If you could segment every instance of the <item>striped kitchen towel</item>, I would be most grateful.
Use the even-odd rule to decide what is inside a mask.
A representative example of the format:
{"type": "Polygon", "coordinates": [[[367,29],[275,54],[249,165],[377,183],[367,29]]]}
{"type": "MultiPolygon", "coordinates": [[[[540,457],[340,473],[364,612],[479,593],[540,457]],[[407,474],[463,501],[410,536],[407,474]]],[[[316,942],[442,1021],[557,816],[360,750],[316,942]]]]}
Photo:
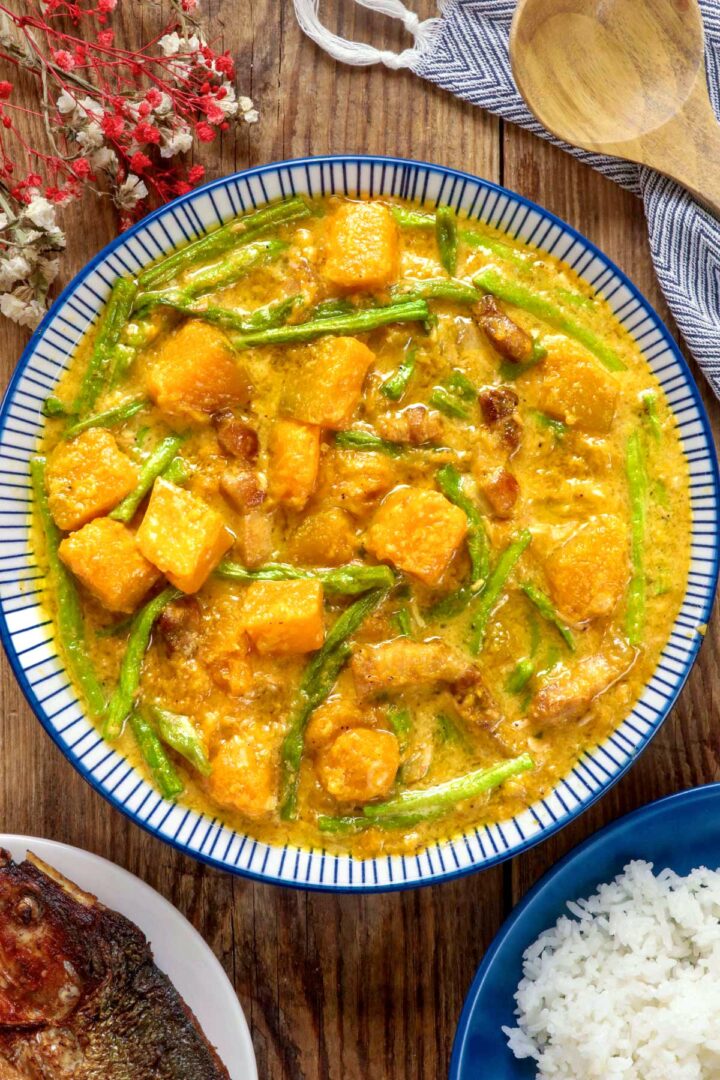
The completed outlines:
{"type": "MultiPolygon", "coordinates": [[[[296,15],[304,31],[336,59],[352,64],[366,65],[380,62],[391,68],[405,67],[458,96],[550,140],[635,193],[643,200],[654,266],[670,308],[692,352],[716,392],[720,398],[720,222],[678,184],[646,167],[573,148],[551,136],[530,113],[513,81],[508,50],[509,31],[516,0],[438,0],[442,17],[421,21],[399,0],[354,0],[362,6],[401,20],[414,39],[414,46],[398,54],[347,41],[326,31],[318,17],[318,0],[295,0],[296,15]]],[[[710,94],[716,115],[720,116],[720,0],[700,0],[706,31],[706,61],[710,94]]]]}

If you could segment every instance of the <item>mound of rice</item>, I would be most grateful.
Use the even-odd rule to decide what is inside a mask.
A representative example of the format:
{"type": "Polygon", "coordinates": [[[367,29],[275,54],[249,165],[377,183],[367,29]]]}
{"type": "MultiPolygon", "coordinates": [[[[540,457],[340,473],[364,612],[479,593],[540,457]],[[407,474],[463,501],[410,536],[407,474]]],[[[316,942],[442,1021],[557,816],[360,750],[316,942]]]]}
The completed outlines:
{"type": "Polygon", "coordinates": [[[528,948],[523,957],[523,978],[516,993],[518,1028],[502,1028],[517,1058],[535,1058],[538,1080],[707,1080],[720,1078],[720,872],[699,868],[683,878],[666,868],[654,876],[652,863],[634,861],[611,883],[602,885],[591,898],[567,904],[573,918],[563,916],[528,948]]]}

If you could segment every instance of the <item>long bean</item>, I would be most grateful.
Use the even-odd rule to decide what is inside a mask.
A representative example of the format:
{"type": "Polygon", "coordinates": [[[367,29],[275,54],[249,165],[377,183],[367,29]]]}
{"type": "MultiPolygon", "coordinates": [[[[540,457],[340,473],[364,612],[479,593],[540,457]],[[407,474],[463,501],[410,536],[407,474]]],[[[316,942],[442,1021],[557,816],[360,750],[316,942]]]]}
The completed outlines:
{"type": "Polygon", "coordinates": [[[458,303],[476,303],[480,296],[477,290],[471,285],[459,280],[443,278],[439,279],[421,279],[415,280],[407,279],[391,289],[391,294],[395,302],[402,300],[419,299],[427,300],[432,299],[446,300],[458,303]]]}
{"type": "Polygon", "coordinates": [[[640,397],[644,410],[644,417],[650,433],[655,441],[658,442],[662,439],[662,425],[658,411],[656,394],[649,390],[642,393],[640,397]]]}
{"type": "Polygon", "coordinates": [[[65,439],[72,438],[88,429],[96,427],[111,427],[123,423],[144,409],[148,407],[149,403],[148,399],[139,399],[124,403],[99,413],[91,415],[67,428],[62,434],[65,439]]]}
{"type": "Polygon", "coordinates": [[[583,345],[610,371],[626,371],[626,366],[614,350],[609,347],[595,332],[572,319],[553,303],[533,290],[506,277],[493,268],[489,267],[482,270],[474,279],[474,283],[478,288],[490,293],[502,300],[527,311],[583,345]]]}
{"type": "Polygon", "coordinates": [[[95,338],[90,358],[72,409],[73,413],[84,416],[95,406],[96,401],[107,385],[110,375],[114,349],[117,345],[121,331],[130,316],[137,292],[137,282],[127,278],[118,278],[114,284],[108,301],[103,311],[95,338]]]}
{"type": "Polygon", "coordinates": [[[429,397],[429,403],[446,415],[452,418],[465,419],[469,416],[469,408],[461,398],[455,393],[442,386],[438,386],[434,388],[429,397]]]}
{"type": "Polygon", "coordinates": [[[168,603],[184,594],[169,586],[142,607],[134,617],[121,665],[118,684],[109,701],[105,715],[103,727],[103,737],[109,740],[117,738],[121,733],[123,725],[133,708],[135,695],[139,686],[144,658],[150,642],[153,625],[168,603]]]}
{"type": "Polygon", "coordinates": [[[471,562],[471,579],[473,583],[486,579],[489,572],[489,542],[481,513],[470,497],[462,489],[462,476],[453,465],[444,465],[436,475],[436,480],[442,493],[465,513],[468,523],[467,547],[471,562]]]}
{"type": "Polygon", "coordinates": [[[444,206],[437,209],[435,220],[436,241],[442,266],[449,275],[453,276],[457,268],[458,246],[458,232],[457,217],[455,212],[450,206],[444,206]]]}
{"type": "Polygon", "coordinates": [[[506,682],[506,690],[511,693],[517,694],[523,691],[532,677],[535,671],[535,661],[529,657],[519,660],[510,674],[506,682]]]}
{"type": "Polygon", "coordinates": [[[144,290],[166,284],[182,272],[216,257],[238,245],[242,245],[254,239],[263,231],[309,215],[310,210],[301,198],[293,198],[230,221],[216,230],[181,248],[166,258],[145,270],[138,278],[139,287],[144,290]]]}
{"type": "Polygon", "coordinates": [[[281,747],[281,816],[286,820],[293,820],[297,815],[297,792],[298,776],[303,754],[305,729],[312,713],[330,693],[340,671],[351,654],[348,640],[357,630],[362,623],[379,605],[388,593],[383,589],[375,589],[356,601],[340,615],[329,632],[322,647],[306,667],[295,699],[286,734],[281,747]]]}
{"type": "MultiPolygon", "coordinates": [[[[531,263],[532,257],[487,233],[473,229],[459,228],[458,233],[459,239],[470,246],[482,248],[522,268],[527,268],[531,263]]],[[[436,214],[392,206],[392,212],[395,219],[401,227],[435,228],[436,223],[436,214]]]]}
{"type": "Polygon", "coordinates": [[[212,770],[201,738],[192,722],[188,716],[172,712],[153,704],[148,707],[148,711],[155,722],[161,740],[183,757],[199,772],[204,776],[209,776],[212,770]]]}
{"type": "Polygon", "coordinates": [[[521,588],[530,601],[534,604],[541,616],[556,628],[571,651],[575,651],[576,646],[574,637],[570,628],[561,618],[549,597],[538,587],[529,582],[522,582],[521,588]]]}
{"type": "Polygon", "coordinates": [[[162,440],[149,456],[140,469],[137,485],[118,505],[109,515],[112,519],[126,523],[131,520],[143,499],[152,486],[156,478],[161,475],[170,464],[184,441],[179,436],[168,436],[162,440]]]}
{"type": "Polygon", "coordinates": [[[636,431],[629,437],[626,450],[626,473],[630,505],[632,575],[627,597],[625,624],[629,642],[634,646],[642,644],[645,620],[646,592],[646,576],[644,562],[644,550],[648,483],[646,467],[645,453],[639,432],[636,431]]]}
{"type": "Polygon", "coordinates": [[[508,779],[530,770],[535,766],[529,754],[525,753],[515,758],[501,761],[487,768],[474,771],[429,788],[409,790],[383,802],[367,805],[362,812],[364,816],[376,821],[397,815],[417,814],[422,816],[452,809],[457,803],[473,798],[500,785],[508,779]]]}
{"type": "Polygon", "coordinates": [[[473,771],[430,788],[407,790],[386,801],[365,806],[361,815],[338,818],[322,815],[318,820],[318,827],[325,832],[345,832],[360,828],[375,827],[390,829],[405,827],[442,816],[453,809],[459,803],[476,797],[499,786],[506,781],[534,768],[534,761],[526,752],[516,758],[501,761],[485,769],[473,771]]]}
{"type": "Polygon", "coordinates": [[[306,342],[324,335],[348,335],[364,333],[394,323],[425,321],[429,315],[429,310],[425,301],[398,302],[382,307],[366,308],[346,314],[311,319],[306,322],[233,336],[233,344],[238,348],[246,348],[264,345],[295,344],[306,342]]]}
{"type": "Polygon", "coordinates": [[[362,564],[351,564],[329,569],[302,569],[289,564],[273,563],[254,570],[250,570],[237,563],[225,560],[216,567],[215,574],[224,579],[246,582],[261,580],[277,581],[282,580],[316,579],[321,581],[327,592],[342,595],[357,595],[373,588],[390,588],[397,580],[392,570],[386,565],[369,566],[362,564]]]}
{"type": "Polygon", "coordinates": [[[45,484],[46,458],[37,456],[31,460],[31,474],[36,511],[44,536],[49,580],[53,590],[58,638],[75,681],[80,688],[91,713],[98,717],[105,709],[105,694],[86,650],[84,621],[79,597],[73,578],[61,560],[58,553],[61,535],[50,513],[45,484]]]}
{"type": "Polygon", "coordinates": [[[476,604],[476,609],[471,624],[471,634],[469,642],[469,649],[476,656],[481,650],[490,617],[502,593],[508,579],[519,559],[532,540],[532,536],[529,530],[522,530],[502,552],[489,576],[476,604]]]}
{"type": "Polygon", "coordinates": [[[382,383],[380,391],[385,397],[393,401],[397,401],[401,399],[406,391],[415,371],[416,363],[416,349],[412,346],[408,351],[395,372],[382,383]]]}
{"type": "Polygon", "coordinates": [[[129,720],[138,748],[150,771],[161,794],[164,798],[171,799],[182,793],[184,789],[184,785],[173,764],[166,753],[156,732],[139,710],[132,710],[129,720]]]}
{"type": "Polygon", "coordinates": [[[179,286],[172,286],[165,290],[152,290],[138,293],[135,304],[136,308],[146,308],[155,304],[162,304],[168,301],[186,304],[199,297],[211,292],[225,288],[239,280],[260,265],[278,258],[287,247],[286,242],[270,239],[256,241],[231,251],[217,261],[188,272],[190,276],[179,286]]]}
{"type": "Polygon", "coordinates": [[[402,444],[396,443],[383,439],[371,432],[360,430],[349,429],[335,434],[335,444],[346,449],[354,449],[381,453],[391,457],[399,457],[404,451],[402,444]]]}
{"type": "Polygon", "coordinates": [[[41,413],[44,417],[51,418],[62,418],[73,417],[75,414],[69,406],[63,402],[55,395],[51,393],[44,401],[41,407],[41,413]]]}
{"type": "Polygon", "coordinates": [[[202,306],[202,302],[190,302],[174,299],[169,295],[156,302],[181,313],[221,327],[222,328],[248,334],[257,330],[273,328],[284,324],[289,316],[302,299],[299,295],[271,303],[252,312],[242,313],[213,305],[202,306]]]}

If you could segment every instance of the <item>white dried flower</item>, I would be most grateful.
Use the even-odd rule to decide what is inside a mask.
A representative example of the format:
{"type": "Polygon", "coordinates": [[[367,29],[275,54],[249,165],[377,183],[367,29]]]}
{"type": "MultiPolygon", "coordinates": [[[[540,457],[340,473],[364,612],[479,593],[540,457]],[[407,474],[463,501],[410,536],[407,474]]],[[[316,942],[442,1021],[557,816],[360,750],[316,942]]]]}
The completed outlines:
{"type": "Polygon", "coordinates": [[[24,255],[16,254],[0,259],[0,291],[6,291],[17,282],[25,279],[30,275],[32,268],[30,263],[24,255]]]}
{"type": "Polygon", "coordinates": [[[180,153],[186,153],[192,148],[193,142],[193,135],[189,129],[180,129],[167,135],[160,149],[160,153],[163,158],[170,158],[180,153]]]}
{"type": "Polygon", "coordinates": [[[67,115],[75,111],[77,104],[76,100],[67,90],[63,89],[56,102],[57,108],[61,115],[67,115]]]}
{"type": "Polygon", "coordinates": [[[38,300],[31,297],[26,298],[16,292],[11,293],[5,292],[0,297],[0,313],[20,325],[31,328],[35,328],[41,320],[45,313],[44,307],[38,300]]]}
{"type": "Polygon", "coordinates": [[[102,146],[104,142],[104,135],[99,123],[93,120],[88,122],[84,127],[77,132],[76,139],[85,152],[90,152],[102,146]]]}
{"type": "Polygon", "coordinates": [[[181,39],[177,31],[164,35],[158,40],[157,44],[162,53],[165,57],[174,56],[180,51],[181,39]]]}
{"type": "Polygon", "coordinates": [[[115,200],[120,209],[125,210],[130,210],[134,208],[138,202],[148,196],[148,190],[145,184],[136,174],[130,173],[122,184],[118,189],[115,196],[115,200]]]}
{"type": "Polygon", "coordinates": [[[90,162],[93,168],[113,172],[115,171],[118,163],[118,159],[115,151],[106,146],[103,146],[93,151],[90,157],[90,162]]]}
{"type": "Polygon", "coordinates": [[[158,105],[154,107],[153,111],[157,117],[164,117],[173,111],[173,103],[170,95],[163,91],[161,94],[161,100],[158,105]]]}
{"type": "Polygon", "coordinates": [[[58,229],[56,218],[56,208],[48,199],[40,195],[34,195],[25,209],[24,216],[28,218],[33,224],[47,232],[54,231],[58,229]]]}

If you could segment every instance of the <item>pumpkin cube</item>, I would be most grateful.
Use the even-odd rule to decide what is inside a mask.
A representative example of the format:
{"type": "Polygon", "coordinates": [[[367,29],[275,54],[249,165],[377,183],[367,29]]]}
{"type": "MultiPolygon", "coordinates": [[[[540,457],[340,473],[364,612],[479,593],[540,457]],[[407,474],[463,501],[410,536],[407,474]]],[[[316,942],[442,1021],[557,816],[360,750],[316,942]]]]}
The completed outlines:
{"type": "Polygon", "coordinates": [[[311,566],[329,566],[340,565],[351,560],[357,552],[358,542],[351,520],[345,512],[337,507],[307,515],[289,540],[287,552],[292,561],[311,566]]]}
{"type": "Polygon", "coordinates": [[[346,291],[383,289],[397,278],[399,262],[399,230],[389,209],[378,202],[347,202],[340,205],[329,220],[324,276],[337,287],[346,291]]]}
{"type": "Polygon", "coordinates": [[[320,443],[320,429],[316,426],[291,421],[279,420],[274,425],[271,433],[269,447],[270,456],[268,482],[270,495],[276,500],[298,510],[302,509],[314,491],[319,465],[320,443]]]}
{"type": "Polygon", "coordinates": [[[245,724],[242,732],[223,742],[211,760],[212,770],[208,782],[210,795],[221,805],[254,820],[261,820],[275,809],[278,799],[278,780],[277,769],[278,753],[277,740],[270,729],[259,724],[245,724]]]}
{"type": "Polygon", "coordinates": [[[197,320],[189,320],[164,341],[147,375],[148,394],[167,417],[186,423],[208,423],[211,414],[247,402],[250,392],[248,377],[225,336],[218,328],[197,320]]]}
{"type": "Polygon", "coordinates": [[[592,519],[578,529],[562,544],[551,552],[545,564],[545,570],[552,598],[560,611],[573,621],[583,622],[595,617],[611,615],[627,585],[630,573],[629,558],[629,540],[626,525],[618,518],[608,515],[592,519]]]}
{"type": "Polygon", "coordinates": [[[276,655],[306,653],[320,648],[324,641],[323,588],[321,583],[315,580],[292,580],[288,581],[256,581],[249,586],[243,597],[242,621],[246,632],[259,653],[276,655]]]}
{"type": "Polygon", "coordinates": [[[138,476],[137,468],[119,448],[112,434],[104,428],[92,428],[72,440],[60,443],[53,451],[47,463],[46,474],[49,508],[56,523],[62,530],[76,530],[94,518],[105,514],[114,508],[136,485],[138,476]]]}
{"type": "Polygon", "coordinates": [[[328,337],[299,351],[301,366],[296,376],[290,381],[284,396],[284,411],[297,420],[340,431],[349,426],[362,393],[362,386],[368,369],[374,360],[374,353],[365,345],[353,337],[328,337]]]}
{"type": "Polygon", "coordinates": [[[195,495],[174,485],[160,477],[155,481],[148,507],[137,534],[138,544],[143,555],[163,572],[171,583],[184,592],[191,593],[198,590],[232,544],[234,538],[220,514],[195,495]]]}
{"type": "Polygon", "coordinates": [[[400,488],[390,493],[378,509],[366,536],[365,547],[380,560],[392,562],[395,566],[412,574],[431,587],[438,584],[467,533],[467,521],[465,513],[435,490],[400,488]]]}
{"type": "Polygon", "coordinates": [[[160,572],[140,552],[133,532],[125,525],[105,516],[91,521],[62,541],[59,547],[60,558],[89,591],[110,611],[132,613],[148,591],[161,577],[160,572]]]}
{"type": "Polygon", "coordinates": [[[610,430],[615,413],[619,392],[618,380],[597,362],[587,351],[571,342],[564,341],[558,344],[552,343],[541,369],[542,376],[539,385],[539,406],[546,413],[561,420],[570,427],[592,434],[606,434],[610,430]]]}

